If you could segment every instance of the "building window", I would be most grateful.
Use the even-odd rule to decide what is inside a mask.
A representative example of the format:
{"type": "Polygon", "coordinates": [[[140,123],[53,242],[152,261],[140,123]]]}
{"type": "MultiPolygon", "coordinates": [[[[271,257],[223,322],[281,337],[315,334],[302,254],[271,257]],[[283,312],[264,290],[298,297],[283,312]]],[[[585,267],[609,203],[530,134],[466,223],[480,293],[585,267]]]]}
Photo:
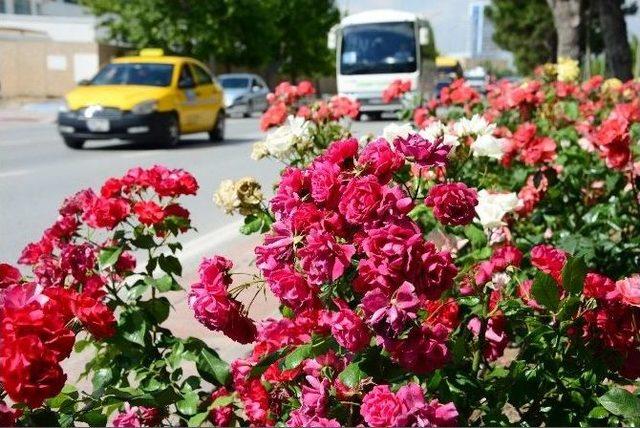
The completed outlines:
{"type": "Polygon", "coordinates": [[[14,14],[28,15],[32,14],[31,4],[31,0],[14,0],[14,14]]]}

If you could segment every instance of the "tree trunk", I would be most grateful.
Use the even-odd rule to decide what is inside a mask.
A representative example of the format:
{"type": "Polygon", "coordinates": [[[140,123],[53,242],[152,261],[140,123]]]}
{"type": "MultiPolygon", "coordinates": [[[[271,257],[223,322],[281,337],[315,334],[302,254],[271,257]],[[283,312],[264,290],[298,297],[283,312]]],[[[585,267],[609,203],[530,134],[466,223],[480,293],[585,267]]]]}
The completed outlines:
{"type": "Polygon", "coordinates": [[[631,51],[627,36],[627,28],[623,12],[621,7],[623,3],[619,0],[596,0],[600,21],[600,27],[602,32],[605,50],[608,71],[614,76],[623,81],[629,80],[633,78],[632,71],[632,62],[631,51]]]}
{"type": "Polygon", "coordinates": [[[558,37],[557,44],[557,58],[564,57],[580,60],[580,35],[582,0],[546,0],[552,12],[554,23],[558,37]]]}

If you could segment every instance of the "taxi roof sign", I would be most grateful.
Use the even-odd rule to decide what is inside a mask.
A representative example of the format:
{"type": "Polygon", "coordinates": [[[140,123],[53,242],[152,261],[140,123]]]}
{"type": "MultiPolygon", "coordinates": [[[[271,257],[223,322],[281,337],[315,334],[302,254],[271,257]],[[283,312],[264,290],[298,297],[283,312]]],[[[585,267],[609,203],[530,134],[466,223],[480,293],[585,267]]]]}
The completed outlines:
{"type": "Polygon", "coordinates": [[[163,49],[157,48],[148,48],[140,50],[140,51],[139,55],[142,56],[149,57],[161,56],[165,55],[163,49]]]}

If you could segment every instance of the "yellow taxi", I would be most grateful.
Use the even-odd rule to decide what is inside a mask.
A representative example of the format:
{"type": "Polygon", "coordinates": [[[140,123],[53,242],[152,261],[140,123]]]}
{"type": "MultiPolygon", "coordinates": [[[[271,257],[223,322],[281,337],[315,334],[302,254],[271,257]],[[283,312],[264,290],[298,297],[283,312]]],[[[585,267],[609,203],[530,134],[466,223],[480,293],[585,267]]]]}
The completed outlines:
{"type": "Polygon", "coordinates": [[[117,58],[100,70],[91,80],[80,82],[80,86],[65,95],[65,104],[58,115],[58,129],[66,145],[75,149],[81,148],[87,139],[118,139],[157,143],[170,147],[179,144],[181,134],[208,132],[211,140],[224,140],[225,120],[223,91],[204,64],[192,58],[172,56],[165,56],[161,49],[143,49],[138,56],[117,58]]]}

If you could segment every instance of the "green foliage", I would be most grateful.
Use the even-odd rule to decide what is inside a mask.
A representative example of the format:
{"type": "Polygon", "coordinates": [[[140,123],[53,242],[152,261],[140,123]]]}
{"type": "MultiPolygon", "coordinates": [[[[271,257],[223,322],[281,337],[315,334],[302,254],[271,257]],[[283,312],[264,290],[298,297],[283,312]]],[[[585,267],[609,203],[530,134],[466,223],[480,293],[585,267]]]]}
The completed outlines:
{"type": "Polygon", "coordinates": [[[269,67],[271,71],[286,73],[294,77],[300,75],[312,76],[330,71],[332,66],[332,57],[326,46],[326,33],[339,19],[339,13],[332,0],[223,0],[201,1],[171,0],[138,0],[124,1],[98,0],[81,0],[100,20],[100,25],[107,30],[107,37],[112,42],[135,49],[158,47],[172,53],[193,56],[207,62],[256,68],[269,67]]]}
{"type": "Polygon", "coordinates": [[[555,62],[556,41],[557,37],[551,12],[545,0],[530,0],[526,1],[514,0],[493,0],[486,10],[487,17],[491,20],[495,29],[493,38],[497,45],[513,53],[515,64],[519,72],[523,74],[530,74],[536,66],[548,62],[555,62]]]}

